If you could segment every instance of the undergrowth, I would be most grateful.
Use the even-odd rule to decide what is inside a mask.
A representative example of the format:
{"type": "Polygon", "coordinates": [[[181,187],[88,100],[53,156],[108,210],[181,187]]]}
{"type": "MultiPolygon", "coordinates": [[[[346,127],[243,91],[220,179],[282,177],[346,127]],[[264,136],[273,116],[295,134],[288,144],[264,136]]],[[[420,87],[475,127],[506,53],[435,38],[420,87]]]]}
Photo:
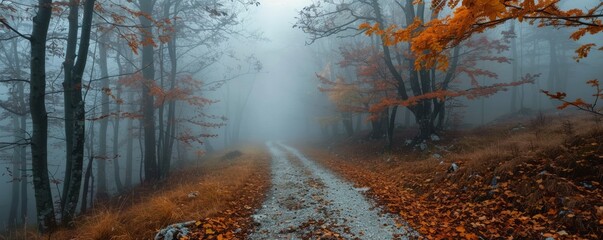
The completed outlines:
{"type": "Polygon", "coordinates": [[[174,172],[166,180],[152,185],[148,184],[137,187],[122,195],[118,196],[103,204],[99,204],[89,213],[76,219],[77,224],[74,229],[61,229],[50,235],[41,236],[31,232],[24,236],[15,236],[11,239],[152,239],[158,230],[171,224],[187,221],[196,220],[197,224],[192,230],[191,239],[212,237],[229,238],[244,238],[251,225],[251,210],[259,207],[270,184],[269,163],[269,155],[260,147],[241,149],[242,154],[235,159],[224,159],[219,156],[209,157],[202,162],[199,166],[174,172]]]}

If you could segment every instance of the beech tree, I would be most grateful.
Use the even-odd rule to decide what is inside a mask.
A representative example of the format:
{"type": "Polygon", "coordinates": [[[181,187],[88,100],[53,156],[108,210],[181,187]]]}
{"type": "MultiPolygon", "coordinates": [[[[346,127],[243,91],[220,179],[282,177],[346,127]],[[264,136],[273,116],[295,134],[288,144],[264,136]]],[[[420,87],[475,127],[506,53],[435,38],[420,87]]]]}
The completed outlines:
{"type": "Polygon", "coordinates": [[[32,126],[31,147],[33,180],[35,195],[37,214],[38,228],[40,232],[48,232],[53,230],[56,226],[55,212],[54,207],[48,172],[47,156],[48,124],[48,120],[45,103],[46,87],[46,43],[49,25],[52,13],[52,0],[38,0],[37,7],[37,13],[33,20],[33,26],[31,36],[27,37],[31,44],[30,57],[30,95],[29,100],[32,122],[32,126]]]}
{"type": "Polygon", "coordinates": [[[86,64],[90,39],[92,19],[94,10],[95,0],[86,0],[84,3],[84,9],[78,45],[79,13],[80,1],[76,0],[69,1],[69,31],[67,39],[67,47],[65,55],[64,70],[64,91],[66,151],[66,167],[61,205],[61,213],[63,224],[68,225],[72,225],[72,220],[76,213],[76,209],[79,199],[82,179],[85,135],[85,104],[82,95],[82,79],[86,64]],[[77,61],[76,58],[76,48],[77,50],[77,61]]]}
{"type": "MultiPolygon", "coordinates": [[[[215,90],[228,79],[203,82],[193,76],[219,60],[226,51],[218,47],[231,36],[242,34],[233,28],[241,23],[236,13],[242,9],[230,8],[221,3],[181,0],[110,2],[91,0],[58,2],[38,0],[31,34],[25,34],[16,27],[14,19],[31,21],[22,10],[0,1],[0,11],[12,14],[0,16],[1,29],[10,34],[3,35],[1,47],[7,47],[6,41],[25,39],[30,42],[30,79],[23,79],[19,72],[1,81],[12,85],[10,100],[0,104],[13,118],[14,129],[15,145],[13,170],[16,180],[25,179],[27,175],[17,176],[27,169],[32,170],[40,232],[52,231],[56,226],[55,205],[64,225],[71,227],[79,204],[83,213],[99,198],[105,198],[112,194],[107,185],[106,162],[113,160],[114,181],[118,192],[123,188],[118,162],[120,138],[120,119],[128,118],[128,131],[141,126],[145,135],[141,166],[145,168],[144,179],[151,181],[167,176],[172,165],[173,147],[178,141],[187,144],[203,143],[204,139],[216,136],[205,129],[223,126],[224,117],[207,114],[205,107],[217,101],[203,97],[203,92],[215,90]],[[48,169],[48,137],[53,131],[53,125],[64,125],[65,137],[65,175],[62,179],[48,169]],[[142,92],[142,109],[137,109],[138,100],[136,94],[128,94],[127,101],[134,109],[121,108],[121,86],[128,79],[135,79],[140,83],[135,90],[142,92]],[[26,143],[26,116],[32,109],[32,139],[26,143]],[[46,69],[46,60],[64,58],[62,68],[46,69]],[[32,168],[27,167],[22,146],[31,144],[32,168]],[[110,119],[114,119],[112,152],[107,137],[110,119]],[[117,60],[120,80],[112,73],[113,64],[109,61],[114,53],[117,60]],[[47,80],[63,77],[62,90],[47,80]],[[200,48],[208,49],[201,57],[190,54],[200,48]],[[99,130],[95,133],[94,123],[86,130],[86,121],[93,123],[99,121],[99,130]],[[66,28],[55,28],[49,33],[50,20],[58,26],[65,24],[66,28]],[[97,65],[89,66],[88,59],[94,59],[101,71],[94,71],[97,65]],[[23,89],[28,82],[30,86],[29,101],[24,100],[28,93],[23,89]],[[140,60],[139,64],[122,66],[121,60],[128,63],[140,60]],[[85,100],[89,91],[94,92],[94,100],[85,100]],[[189,130],[200,125],[204,130],[200,133],[189,130]],[[176,111],[181,107],[193,110],[180,114],[176,111]],[[88,153],[85,176],[84,171],[85,148],[88,153]],[[92,26],[98,27],[98,36],[92,35],[92,26]],[[98,163],[97,173],[93,175],[93,161],[98,163]],[[134,119],[143,119],[139,126],[134,126],[134,119]],[[89,48],[91,42],[96,42],[95,49],[89,48]],[[89,82],[84,82],[83,77],[91,77],[89,82]],[[63,96],[64,102],[54,101],[63,96]],[[67,19],[59,17],[68,12],[67,19]],[[53,195],[51,184],[57,188],[53,195]],[[98,150],[94,145],[98,136],[98,150]],[[115,100],[115,109],[110,105],[115,100]],[[57,190],[62,182],[62,190],[57,190]],[[82,176],[84,181],[82,195],[82,176]]],[[[133,157],[133,137],[128,135],[125,186],[132,187],[133,157]]],[[[27,59],[11,49],[9,56],[15,55],[17,59],[2,59],[12,68],[19,69],[20,59],[27,59]]],[[[22,190],[21,201],[27,200],[27,181],[23,180],[20,185],[15,181],[13,191],[22,190]]],[[[258,2],[241,0],[231,4],[245,7],[258,2]]],[[[18,213],[15,206],[9,218],[14,222],[18,213]]],[[[23,204],[21,214],[25,217],[27,206],[23,204]]],[[[12,205],[18,206],[16,198],[12,205]]]]}
{"type": "MultiPolygon", "coordinates": [[[[29,111],[31,112],[32,126],[32,132],[29,144],[31,148],[31,159],[32,163],[31,167],[36,207],[36,218],[39,231],[45,233],[53,230],[56,226],[55,212],[52,193],[50,187],[50,180],[48,170],[48,118],[46,108],[46,58],[48,31],[52,14],[53,2],[50,0],[38,0],[35,6],[36,13],[32,19],[31,34],[25,34],[9,22],[8,18],[4,16],[0,16],[0,22],[3,27],[11,31],[15,35],[10,38],[19,38],[27,40],[30,44],[29,53],[29,81],[25,80],[19,80],[23,82],[29,82],[29,111]]],[[[0,9],[12,12],[17,12],[17,8],[7,5],[4,2],[0,4],[0,9]]],[[[22,18],[21,16],[13,17],[9,19],[18,19],[22,18]]],[[[22,119],[21,125],[25,126],[22,119]]],[[[23,195],[23,201],[27,197],[23,195]]],[[[20,94],[20,98],[25,96],[20,94]]],[[[25,190],[26,186],[21,191],[25,190]]]]}

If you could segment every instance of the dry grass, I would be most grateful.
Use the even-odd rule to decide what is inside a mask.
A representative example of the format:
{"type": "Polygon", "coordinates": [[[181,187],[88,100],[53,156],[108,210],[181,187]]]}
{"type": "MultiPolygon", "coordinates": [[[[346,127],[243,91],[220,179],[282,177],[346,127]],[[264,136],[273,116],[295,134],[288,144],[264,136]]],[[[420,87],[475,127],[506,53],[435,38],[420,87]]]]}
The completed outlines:
{"type": "MultiPolygon", "coordinates": [[[[197,168],[176,172],[158,186],[143,186],[112,201],[104,206],[97,207],[93,212],[77,220],[77,227],[73,230],[60,230],[52,235],[51,239],[151,239],[156,234],[157,230],[173,223],[217,217],[227,217],[224,213],[236,209],[237,205],[248,204],[255,208],[260,203],[264,193],[268,188],[270,179],[269,168],[269,158],[266,152],[260,147],[242,149],[243,155],[233,160],[221,160],[219,156],[209,157],[197,168]],[[189,198],[188,193],[199,192],[197,197],[189,198]]],[[[244,217],[236,220],[244,222],[244,217]]],[[[48,236],[40,236],[41,240],[48,236]]]]}
{"type": "Polygon", "coordinates": [[[547,234],[562,238],[570,236],[594,239],[603,237],[603,215],[596,210],[603,211],[603,189],[599,184],[603,182],[603,138],[600,126],[589,117],[540,117],[525,120],[522,124],[525,128],[513,130],[517,125],[517,121],[503,123],[455,134],[455,138],[444,136],[444,140],[422,153],[402,148],[390,153],[374,154],[374,146],[366,147],[348,142],[334,144],[330,151],[317,151],[311,148],[304,149],[324,164],[358,185],[371,187],[369,194],[385,206],[388,211],[399,214],[410,222],[410,224],[428,237],[440,238],[461,237],[455,227],[462,227],[463,231],[487,238],[495,238],[499,236],[513,236],[517,238],[539,238],[547,234]],[[461,166],[455,173],[448,173],[448,169],[453,162],[461,166]],[[584,183],[595,185],[595,189],[585,189],[584,183]],[[443,159],[434,159],[433,153],[441,154],[443,159]],[[497,186],[491,186],[494,178],[497,186]]]}

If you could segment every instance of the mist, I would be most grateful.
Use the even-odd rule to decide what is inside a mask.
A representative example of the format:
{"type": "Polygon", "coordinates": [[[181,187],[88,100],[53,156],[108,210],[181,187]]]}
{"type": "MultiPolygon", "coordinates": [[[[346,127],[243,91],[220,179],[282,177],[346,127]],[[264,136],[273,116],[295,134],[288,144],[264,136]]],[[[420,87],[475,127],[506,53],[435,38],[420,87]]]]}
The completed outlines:
{"type": "MultiPolygon", "coordinates": [[[[524,17],[506,5],[500,22],[487,20],[491,15],[475,16],[471,25],[456,29],[450,21],[466,3],[400,2],[380,1],[259,0],[213,1],[172,0],[114,2],[102,0],[70,1],[0,1],[0,128],[0,172],[0,233],[12,236],[16,229],[28,229],[42,233],[53,232],[59,226],[78,229],[79,218],[140,189],[155,189],[178,173],[235,153],[250,157],[244,149],[259,148],[278,164],[283,164],[281,151],[297,156],[293,146],[360,158],[365,154],[374,153],[371,157],[390,160],[409,156],[440,156],[441,138],[452,146],[477,130],[504,128],[522,129],[536,118],[549,118],[580,122],[579,117],[598,119],[601,114],[598,79],[603,75],[600,1],[557,1],[554,13],[533,10],[524,17]],[[573,13],[574,8],[585,12],[573,13]]],[[[300,152],[298,160],[307,165],[300,152]]],[[[329,167],[331,159],[321,163],[329,167]]]]}

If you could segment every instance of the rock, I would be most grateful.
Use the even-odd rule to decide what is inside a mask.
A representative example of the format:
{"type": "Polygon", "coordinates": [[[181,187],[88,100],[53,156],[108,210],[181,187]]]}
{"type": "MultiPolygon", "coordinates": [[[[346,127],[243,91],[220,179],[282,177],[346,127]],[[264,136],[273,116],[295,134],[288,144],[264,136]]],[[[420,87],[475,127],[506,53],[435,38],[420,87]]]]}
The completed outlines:
{"type": "Polygon", "coordinates": [[[513,132],[519,131],[524,129],[525,129],[525,128],[520,122],[519,124],[510,130],[513,132]]]}
{"type": "Polygon", "coordinates": [[[421,142],[423,143],[419,144],[419,149],[420,147],[421,151],[425,151],[427,148],[428,147],[426,143],[425,142],[421,142]]]}
{"type": "Polygon", "coordinates": [[[198,197],[200,193],[197,191],[192,191],[194,192],[190,192],[188,195],[188,198],[193,198],[198,197]]]}
{"type": "Polygon", "coordinates": [[[252,214],[252,219],[256,222],[258,223],[262,221],[263,219],[267,218],[267,216],[263,214],[254,214],[253,216],[252,214]]]}
{"type": "Polygon", "coordinates": [[[441,140],[439,136],[435,134],[431,134],[433,135],[430,135],[430,139],[433,141],[439,141],[441,140]]]}
{"type": "Polygon", "coordinates": [[[585,181],[579,183],[584,187],[589,190],[592,190],[596,188],[590,183],[585,181]]]}
{"type": "Polygon", "coordinates": [[[406,139],[404,143],[407,147],[408,146],[412,144],[412,140],[408,139],[407,140],[406,139]]]}
{"type": "Polygon", "coordinates": [[[436,153],[431,156],[436,159],[440,159],[443,157],[439,154],[436,153]]]}
{"type": "Polygon", "coordinates": [[[167,227],[162,229],[156,234],[154,239],[157,240],[169,240],[186,238],[190,232],[189,228],[188,227],[193,225],[197,222],[195,221],[190,221],[186,222],[178,223],[170,225],[167,227]]]}
{"type": "Polygon", "coordinates": [[[494,176],[491,181],[491,186],[493,187],[497,187],[497,181],[498,177],[496,176],[494,176]]]}
{"type": "Polygon", "coordinates": [[[460,168],[459,167],[456,163],[452,163],[448,170],[448,173],[451,173],[456,171],[460,168]]]}

